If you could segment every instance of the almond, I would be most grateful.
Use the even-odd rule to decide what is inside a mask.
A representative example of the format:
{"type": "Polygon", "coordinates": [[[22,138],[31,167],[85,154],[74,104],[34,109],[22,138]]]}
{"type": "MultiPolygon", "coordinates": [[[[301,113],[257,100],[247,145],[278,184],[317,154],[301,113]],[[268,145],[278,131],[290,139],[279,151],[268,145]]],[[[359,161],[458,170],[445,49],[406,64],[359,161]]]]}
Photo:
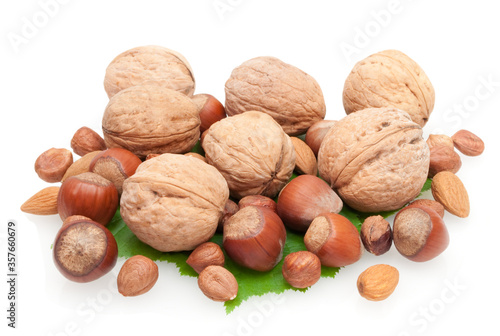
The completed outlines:
{"type": "Polygon", "coordinates": [[[290,137],[290,138],[295,149],[296,157],[295,171],[300,174],[314,175],[315,177],[317,174],[317,161],[314,153],[310,147],[306,143],[300,139],[296,137],[290,137]]]}
{"type": "Polygon", "coordinates": [[[470,156],[478,156],[483,152],[485,147],[484,143],[478,136],[471,132],[466,130],[460,130],[454,134],[452,138],[454,145],[459,151],[465,155],[470,156]]]}
{"type": "Polygon", "coordinates": [[[426,141],[431,151],[433,147],[440,146],[444,146],[449,147],[453,150],[454,146],[452,138],[446,135],[442,134],[431,134],[426,141]]]}
{"type": "Polygon", "coordinates": [[[370,267],[360,274],[357,281],[357,285],[360,295],[368,300],[375,301],[380,301],[385,299],[393,293],[399,281],[399,273],[396,268],[385,264],[379,264],[370,267]]]}
{"type": "Polygon", "coordinates": [[[53,215],[58,213],[57,206],[57,199],[60,186],[52,186],[52,187],[48,187],[41,190],[28,199],[21,207],[21,211],[32,214],[39,215],[53,215]]]}
{"type": "Polygon", "coordinates": [[[463,218],[468,217],[470,211],[470,207],[468,194],[461,180],[452,172],[443,171],[435,175],[432,181],[431,188],[432,194],[435,200],[442,204],[446,210],[452,214],[463,218]]]}
{"type": "Polygon", "coordinates": [[[61,182],[63,182],[69,177],[78,175],[82,173],[89,172],[90,170],[90,164],[94,157],[102,151],[94,151],[83,156],[72,164],[66,171],[66,172],[62,178],[61,182]]]}

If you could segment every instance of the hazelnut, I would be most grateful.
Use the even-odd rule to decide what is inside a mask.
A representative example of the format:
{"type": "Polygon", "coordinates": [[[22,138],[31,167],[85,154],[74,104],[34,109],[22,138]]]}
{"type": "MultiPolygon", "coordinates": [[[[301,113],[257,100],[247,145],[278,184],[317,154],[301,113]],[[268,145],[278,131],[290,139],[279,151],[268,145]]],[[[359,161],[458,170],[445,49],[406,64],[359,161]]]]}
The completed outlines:
{"type": "Polygon", "coordinates": [[[118,206],[118,193],[113,183],[99,175],[91,172],[87,172],[74,176],[70,177],[63,182],[58,193],[57,204],[58,212],[63,222],[68,216],[75,215],[80,215],[85,216],[103,225],[107,225],[114,216],[118,206]]]}
{"type": "Polygon", "coordinates": [[[258,271],[268,271],[272,269],[281,261],[286,237],[286,230],[281,220],[277,214],[267,208],[252,206],[248,206],[240,210],[225,222],[223,236],[223,245],[224,249],[230,258],[240,265],[258,271]]]}
{"type": "Polygon", "coordinates": [[[418,199],[414,201],[410,203],[409,203],[407,207],[419,207],[424,206],[432,209],[437,212],[440,217],[443,218],[445,213],[445,209],[443,205],[440,203],[434,200],[428,199],[418,199]]]}
{"type": "Polygon", "coordinates": [[[318,166],[320,175],[338,194],[345,204],[361,212],[376,212],[396,210],[402,207],[410,201],[417,197],[427,179],[429,167],[429,149],[422,137],[422,128],[411,120],[406,112],[392,108],[382,108],[380,109],[367,109],[350,114],[337,122],[329,131],[322,142],[318,156],[318,166]]]}
{"type": "Polygon", "coordinates": [[[394,291],[399,281],[399,273],[397,269],[389,265],[379,264],[368,268],[359,275],[357,282],[357,287],[360,295],[366,299],[372,301],[382,301],[389,297],[394,291]]]}
{"type": "Polygon", "coordinates": [[[389,222],[385,220],[382,216],[378,215],[376,216],[371,216],[366,218],[362,224],[360,234],[362,242],[366,250],[371,253],[377,256],[381,255],[385,253],[391,248],[392,242],[392,231],[389,222]]]}
{"type": "Polygon", "coordinates": [[[91,152],[105,150],[106,146],[103,138],[97,133],[93,130],[87,127],[82,127],[76,131],[71,141],[71,147],[77,155],[83,156],[91,152]]]}
{"type": "Polygon", "coordinates": [[[221,102],[213,96],[209,94],[196,94],[191,98],[194,103],[198,106],[200,119],[201,120],[200,129],[201,134],[210,127],[214,123],[226,117],[225,109],[221,102]]]}
{"type": "Polygon", "coordinates": [[[329,212],[334,213],[340,212],[343,206],[343,202],[325,181],[315,176],[309,175],[301,175],[290,181],[280,192],[277,203],[277,212],[280,217],[288,228],[296,231],[303,232],[307,231],[310,224],[318,215],[329,212]]]}
{"type": "Polygon", "coordinates": [[[274,197],[288,181],[292,174],[295,166],[295,152],[290,138],[273,118],[262,112],[249,111],[229,118],[225,118],[215,123],[206,131],[206,135],[202,142],[207,162],[217,168],[227,181],[232,197],[238,199],[248,195],[262,195],[270,197],[274,197]]]}
{"type": "Polygon", "coordinates": [[[460,157],[455,151],[453,147],[446,146],[440,145],[442,146],[435,146],[430,149],[430,158],[429,171],[428,176],[431,178],[441,171],[449,171],[454,173],[458,172],[462,164],[460,157]]]}
{"type": "Polygon", "coordinates": [[[195,249],[191,253],[186,261],[186,263],[192,267],[197,273],[199,273],[208,266],[213,265],[224,266],[225,260],[222,250],[218,244],[211,242],[207,242],[200,245],[195,249]]]}
{"type": "Polygon", "coordinates": [[[318,257],[313,253],[306,251],[299,251],[288,254],[285,258],[282,268],[282,273],[284,278],[292,287],[299,288],[304,288],[312,286],[320,279],[321,273],[321,263],[318,257]]]}
{"type": "Polygon", "coordinates": [[[435,97],[434,89],[428,77],[418,64],[402,52],[395,50],[386,50],[370,56],[358,62],[354,67],[345,82],[343,94],[343,102],[346,113],[348,114],[368,108],[393,108],[406,111],[414,122],[422,127],[426,124],[434,107],[435,97]]]}
{"type": "Polygon", "coordinates": [[[317,174],[317,161],[315,156],[312,150],[305,142],[300,139],[296,137],[290,137],[291,140],[294,147],[296,156],[295,171],[299,174],[306,174],[316,176],[317,174]]]}
{"type": "Polygon", "coordinates": [[[360,259],[363,251],[362,245],[358,231],[354,225],[346,217],[333,213],[326,213],[315,218],[310,225],[304,237],[304,242],[308,251],[312,252],[318,256],[323,266],[332,267],[340,267],[355,263],[360,259]]]}
{"type": "Polygon", "coordinates": [[[117,283],[118,291],[124,296],[136,296],[141,295],[149,291],[156,283],[159,275],[158,268],[155,262],[151,260],[151,259],[141,255],[135,255],[135,256],[128,258],[122,266],[117,278],[117,283]]]}
{"type": "Polygon", "coordinates": [[[223,267],[215,265],[207,266],[199,275],[198,280],[199,287],[205,296],[214,301],[225,302],[236,298],[238,291],[238,284],[236,279],[232,273],[223,267]]]}
{"type": "Polygon", "coordinates": [[[82,216],[72,216],[67,218],[57,234],[53,247],[53,257],[56,268],[68,279],[77,282],[89,282],[97,279],[109,272],[115,266],[118,254],[117,243],[112,233],[104,226],[96,222],[82,216]]]}
{"type": "Polygon", "coordinates": [[[324,138],[330,129],[336,122],[332,120],[322,120],[315,123],[308,129],[306,133],[305,140],[306,144],[310,147],[316,157],[318,155],[319,149],[324,138]]]}
{"type": "Polygon", "coordinates": [[[224,207],[223,213],[218,223],[217,232],[222,233],[226,221],[232,216],[239,211],[239,207],[237,203],[236,203],[230,199],[228,199],[224,207]]]}
{"type": "Polygon", "coordinates": [[[421,206],[419,207],[407,207],[399,211],[395,216],[393,230],[393,236],[395,247],[402,255],[410,260],[418,262],[422,262],[430,260],[441,254],[447,247],[449,243],[449,235],[442,218],[435,211],[427,207],[421,206]]]}
{"type": "Polygon", "coordinates": [[[248,206],[259,206],[267,208],[273,212],[277,212],[277,203],[272,199],[268,197],[260,195],[249,195],[240,199],[238,203],[239,208],[241,209],[248,206]]]}
{"type": "Polygon", "coordinates": [[[466,130],[460,130],[452,136],[452,140],[454,145],[459,151],[465,155],[472,156],[477,156],[481,154],[484,150],[485,146],[483,141],[478,136],[471,132],[466,130]]]}
{"type": "Polygon", "coordinates": [[[126,51],[115,57],[107,67],[104,82],[104,87],[109,98],[111,98],[119,92],[130,87],[139,85],[147,81],[154,80],[157,84],[170,89],[178,91],[186,95],[192,95],[195,89],[195,82],[192,69],[185,57],[178,52],[159,46],[152,45],[137,47],[126,51]]]}
{"type": "Polygon", "coordinates": [[[91,172],[98,174],[110,181],[114,184],[120,196],[122,192],[122,187],[124,180],[128,178],[134,174],[137,168],[142,162],[136,155],[126,149],[118,148],[111,148],[101,152],[97,155],[94,158],[91,162],[89,168],[91,172]]]}
{"type": "Polygon", "coordinates": [[[265,56],[251,59],[245,62],[233,70],[230,77],[225,84],[225,91],[226,95],[225,106],[227,114],[231,116],[249,111],[261,111],[273,117],[282,127],[285,132],[290,135],[299,135],[305,133],[310,126],[325,117],[326,107],[322,91],[315,79],[301,70],[274,57],[265,56]]]}
{"type": "Polygon", "coordinates": [[[35,170],[39,177],[43,180],[50,183],[60,182],[68,168],[72,165],[73,161],[72,153],[68,150],[63,148],[51,148],[40,155],[37,159],[35,163],[35,170]]]}

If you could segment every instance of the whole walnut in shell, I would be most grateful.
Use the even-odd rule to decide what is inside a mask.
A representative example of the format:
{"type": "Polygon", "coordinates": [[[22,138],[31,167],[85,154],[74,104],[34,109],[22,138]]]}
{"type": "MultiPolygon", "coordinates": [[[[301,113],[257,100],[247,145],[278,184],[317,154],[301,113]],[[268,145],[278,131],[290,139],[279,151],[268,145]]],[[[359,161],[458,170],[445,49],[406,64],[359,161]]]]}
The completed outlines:
{"type": "Polygon", "coordinates": [[[264,113],[254,111],[250,111],[220,120],[212,125],[207,131],[202,143],[207,162],[217,168],[226,179],[232,196],[238,199],[248,195],[261,195],[273,197],[279,192],[288,181],[292,174],[295,164],[295,153],[293,145],[289,137],[272,117],[264,113]]]}
{"type": "Polygon", "coordinates": [[[322,142],[318,156],[318,164],[320,176],[336,190],[341,198],[351,207],[363,212],[374,212],[394,210],[403,206],[418,195],[426,180],[428,174],[430,153],[427,144],[422,136],[422,128],[411,120],[410,116],[403,111],[392,108],[370,108],[348,115],[336,123],[329,131],[322,142]]]}
{"type": "Polygon", "coordinates": [[[105,143],[108,148],[117,147],[124,148],[143,158],[152,153],[184,153],[189,151],[198,141],[200,134],[200,120],[197,106],[185,95],[176,91],[151,83],[147,83],[143,85],[134,86],[121,91],[111,98],[106,108],[103,116],[102,125],[105,143]]]}
{"type": "Polygon", "coordinates": [[[435,97],[434,89],[428,77],[417,63],[400,51],[394,50],[387,50],[369,56],[356,64],[347,78],[344,85],[343,100],[344,107],[347,114],[368,108],[394,107],[406,111],[414,122],[423,127],[427,122],[434,107],[435,97]]]}
{"type": "Polygon", "coordinates": [[[104,86],[109,98],[113,97],[117,93],[124,89],[141,84],[149,80],[153,80],[166,87],[188,95],[192,95],[195,88],[195,81],[191,67],[185,58],[178,52],[159,46],[152,45],[137,47],[126,51],[117,56],[107,67],[104,82],[104,86]]]}
{"type": "Polygon", "coordinates": [[[322,91],[318,83],[309,75],[301,70],[274,57],[256,57],[245,62],[233,70],[225,85],[226,98],[225,103],[226,113],[230,116],[252,110],[264,112],[270,115],[282,126],[284,131],[290,135],[297,135],[305,133],[310,126],[325,117],[326,109],[322,91]]]}
{"type": "Polygon", "coordinates": [[[160,251],[175,251],[192,250],[202,243],[208,241],[216,231],[219,219],[222,215],[229,196],[228,186],[223,176],[212,166],[196,158],[177,154],[164,154],[145,161],[139,166],[135,174],[124,182],[120,205],[120,212],[123,219],[132,232],[143,242],[160,251]]]}

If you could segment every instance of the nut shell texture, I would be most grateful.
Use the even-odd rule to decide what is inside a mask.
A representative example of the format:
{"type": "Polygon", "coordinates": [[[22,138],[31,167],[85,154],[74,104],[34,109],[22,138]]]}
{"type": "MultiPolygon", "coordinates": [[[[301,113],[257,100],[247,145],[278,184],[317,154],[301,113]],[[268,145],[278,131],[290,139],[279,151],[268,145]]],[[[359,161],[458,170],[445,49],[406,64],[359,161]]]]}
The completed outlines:
{"type": "Polygon", "coordinates": [[[173,251],[192,250],[212,237],[216,230],[219,219],[222,215],[224,207],[229,195],[227,184],[223,177],[215,168],[196,158],[182,155],[170,154],[164,154],[141,163],[135,174],[124,182],[120,211],[123,219],[130,229],[140,240],[158,250],[163,251],[173,251]]]}
{"type": "Polygon", "coordinates": [[[115,95],[109,102],[103,115],[102,128],[107,148],[118,147],[124,148],[143,158],[152,153],[184,153],[189,151],[198,141],[200,134],[199,128],[200,122],[197,106],[186,96],[180,93],[154,84],[150,83],[139,86],[135,86],[124,90],[115,95]]]}
{"type": "Polygon", "coordinates": [[[369,108],[394,107],[405,111],[409,114],[413,121],[423,127],[426,123],[434,107],[435,95],[434,89],[428,77],[416,62],[402,52],[395,50],[387,50],[372,55],[357,63],[345,81],[343,96],[344,107],[347,114],[369,108]]]}
{"type": "Polygon", "coordinates": [[[251,111],[245,113],[226,118],[212,125],[207,132],[202,144],[207,162],[217,168],[226,179],[232,196],[239,199],[245,196],[258,194],[270,197],[274,197],[287,182],[292,174],[295,164],[295,150],[289,137],[269,115],[259,112],[251,111]]]}
{"type": "Polygon", "coordinates": [[[251,59],[245,62],[233,70],[225,85],[226,99],[225,103],[226,113],[230,116],[252,110],[264,112],[270,115],[282,126],[284,131],[290,135],[298,135],[306,132],[311,125],[325,117],[326,109],[323,94],[319,85],[312,77],[301,70],[274,57],[263,56],[251,59]]]}
{"type": "Polygon", "coordinates": [[[400,208],[418,195],[427,178],[430,154],[428,146],[422,137],[422,128],[412,121],[406,112],[392,108],[367,109],[347,116],[336,123],[330,130],[323,141],[318,156],[318,164],[320,176],[336,190],[341,198],[351,207],[360,211],[367,212],[389,211],[400,208]]]}
{"type": "Polygon", "coordinates": [[[150,80],[154,80],[161,83],[166,87],[178,91],[187,95],[192,95],[195,88],[195,83],[192,70],[186,59],[179,53],[163,47],[157,46],[142,46],[125,51],[116,57],[107,67],[104,82],[104,86],[109,98],[113,97],[117,93],[124,89],[141,84],[146,81],[150,80]]]}

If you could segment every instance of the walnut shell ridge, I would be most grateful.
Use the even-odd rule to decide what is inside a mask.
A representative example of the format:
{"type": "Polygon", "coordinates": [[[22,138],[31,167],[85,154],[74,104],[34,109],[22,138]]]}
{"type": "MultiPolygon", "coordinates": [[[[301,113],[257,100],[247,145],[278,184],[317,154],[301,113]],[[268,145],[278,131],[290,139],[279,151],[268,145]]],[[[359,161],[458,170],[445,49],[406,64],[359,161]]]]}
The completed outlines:
{"type": "Polygon", "coordinates": [[[105,143],[108,148],[117,147],[124,148],[143,158],[152,153],[184,153],[189,151],[198,141],[200,134],[200,120],[197,106],[185,94],[148,82],[143,85],[134,86],[121,91],[111,98],[103,114],[102,126],[105,143]]]}
{"type": "Polygon", "coordinates": [[[402,52],[395,50],[386,50],[367,57],[356,64],[345,81],[343,92],[343,104],[347,114],[368,108],[374,108],[391,107],[400,109],[407,112],[415,123],[423,127],[427,122],[434,107],[435,97],[435,91],[428,77],[418,64],[402,52]]]}
{"type": "Polygon", "coordinates": [[[202,146],[208,163],[216,167],[226,179],[232,196],[238,199],[248,195],[264,195],[272,198],[283,188],[293,173],[296,158],[294,148],[289,136],[285,133],[279,124],[270,116],[262,112],[250,111],[244,113],[225,118],[213,124],[208,130],[202,142],[202,146]]]}
{"type": "Polygon", "coordinates": [[[335,189],[344,202],[355,209],[364,212],[374,212],[395,210],[403,206],[418,195],[427,178],[429,166],[430,154],[428,146],[422,136],[422,128],[411,120],[410,116],[406,112],[392,108],[370,108],[348,115],[336,123],[329,131],[322,142],[318,155],[318,165],[320,176],[335,189]]]}
{"type": "Polygon", "coordinates": [[[120,205],[120,212],[123,219],[132,232],[143,242],[160,251],[177,251],[192,250],[212,237],[215,232],[229,194],[228,186],[223,176],[212,166],[196,158],[177,154],[164,154],[141,163],[135,174],[124,182],[120,205]]]}
{"type": "Polygon", "coordinates": [[[284,131],[290,135],[297,135],[305,133],[310,126],[325,117],[326,108],[322,91],[315,79],[303,71],[274,57],[264,56],[248,60],[233,70],[225,85],[225,92],[226,96],[225,105],[226,113],[230,116],[249,111],[259,111],[269,114],[282,126],[284,131]]]}
{"type": "Polygon", "coordinates": [[[160,46],[150,45],[133,48],[122,53],[114,58],[107,67],[104,82],[104,86],[108,96],[110,98],[120,91],[129,87],[139,85],[149,80],[154,80],[160,83],[166,87],[180,92],[190,96],[194,93],[195,87],[195,82],[192,69],[190,65],[184,56],[177,52],[160,46]]]}

